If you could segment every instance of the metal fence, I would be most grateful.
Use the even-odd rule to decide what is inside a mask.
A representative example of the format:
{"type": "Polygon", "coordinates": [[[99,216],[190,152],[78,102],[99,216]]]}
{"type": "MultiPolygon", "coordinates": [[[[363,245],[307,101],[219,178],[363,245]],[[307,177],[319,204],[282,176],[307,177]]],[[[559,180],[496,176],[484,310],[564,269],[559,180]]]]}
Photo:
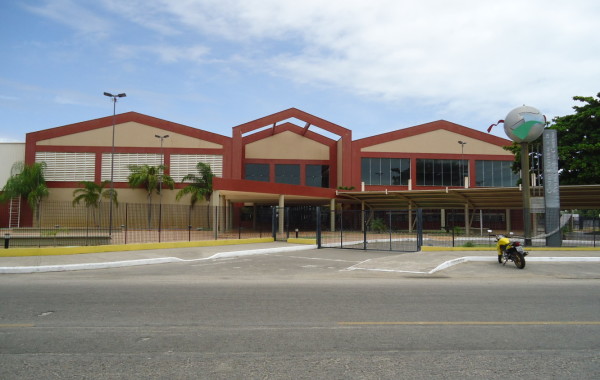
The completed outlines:
{"type": "Polygon", "coordinates": [[[321,247],[331,247],[369,250],[418,251],[422,243],[422,210],[397,210],[375,211],[347,210],[337,210],[330,214],[328,223],[322,223],[322,227],[320,243],[321,247]]]}
{"type": "MultiPolygon", "coordinates": [[[[39,210],[33,217],[30,227],[0,228],[0,240],[12,247],[71,246],[188,241],[269,237],[280,240],[297,237],[315,239],[321,247],[332,247],[371,250],[415,251],[424,246],[455,247],[494,247],[494,234],[511,234],[516,238],[523,238],[521,210],[513,210],[512,214],[501,210],[478,210],[465,215],[463,210],[393,210],[377,211],[307,206],[294,206],[282,208],[270,206],[225,207],[174,205],[153,205],[133,203],[121,203],[111,211],[108,203],[101,203],[98,208],[73,205],[69,202],[43,202],[39,210]],[[468,227],[464,224],[468,216],[468,227]]],[[[599,210],[575,212],[532,213],[531,246],[547,246],[546,218],[559,217],[559,229],[551,232],[560,234],[560,247],[600,247],[600,227],[599,210]]]]}
{"type": "Polygon", "coordinates": [[[39,210],[34,216],[30,227],[8,228],[0,229],[0,237],[6,242],[8,238],[10,247],[75,246],[161,242],[191,241],[246,238],[271,236],[271,229],[262,230],[261,225],[253,226],[244,225],[241,214],[235,215],[230,208],[206,206],[166,205],[122,203],[111,211],[108,203],[103,203],[97,208],[73,205],[69,202],[43,202],[39,210]]]}

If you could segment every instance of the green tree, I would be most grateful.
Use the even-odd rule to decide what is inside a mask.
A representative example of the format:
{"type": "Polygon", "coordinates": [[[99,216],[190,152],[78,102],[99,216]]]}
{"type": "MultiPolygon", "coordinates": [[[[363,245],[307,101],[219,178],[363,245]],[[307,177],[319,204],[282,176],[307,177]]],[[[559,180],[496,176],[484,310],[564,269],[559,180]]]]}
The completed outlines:
{"type": "MultiPolygon", "coordinates": [[[[541,152],[543,151],[543,140],[541,136],[532,142],[528,143],[528,147],[529,157],[530,166],[528,172],[531,177],[531,173],[542,170],[540,165],[542,158],[541,152]]],[[[521,168],[521,143],[514,142],[509,146],[502,147],[506,150],[514,154],[515,159],[511,166],[513,173],[520,174],[521,168]]],[[[514,185],[518,185],[522,183],[522,179],[520,177],[514,185]]]]}
{"type": "MultiPolygon", "coordinates": [[[[548,128],[557,130],[557,141],[559,161],[559,180],[561,185],[577,185],[600,184],[600,93],[598,93],[597,98],[577,96],[573,97],[574,100],[585,103],[581,106],[574,106],[575,114],[562,116],[554,118],[548,128]]],[[[541,136],[533,142],[529,143],[530,161],[530,170],[536,170],[541,158],[535,155],[543,152],[543,140],[541,136]]],[[[513,172],[519,173],[521,168],[521,144],[513,143],[512,145],[504,148],[516,155],[512,166],[513,172]]]]}
{"type": "Polygon", "coordinates": [[[18,162],[13,165],[11,171],[12,175],[2,189],[2,194],[0,194],[0,201],[4,202],[19,196],[24,197],[32,210],[38,215],[40,205],[42,198],[48,196],[49,192],[45,182],[44,171],[46,167],[45,162],[36,163],[28,165],[23,162],[18,162]]]}
{"type": "Polygon", "coordinates": [[[170,189],[174,189],[174,180],[168,175],[164,174],[165,167],[164,165],[152,166],[146,164],[142,165],[130,165],[129,169],[131,173],[128,177],[128,182],[130,187],[135,188],[143,187],[147,192],[148,210],[148,225],[150,228],[152,210],[151,212],[152,194],[156,193],[160,195],[162,188],[166,187],[170,189]]]}
{"type": "Polygon", "coordinates": [[[214,175],[210,166],[200,161],[196,166],[198,174],[188,174],[182,179],[182,183],[188,182],[188,185],[179,191],[176,196],[176,200],[180,200],[183,196],[190,195],[190,208],[192,208],[201,198],[209,202],[213,192],[213,187],[212,183],[214,175]]]}
{"type": "MultiPolygon", "coordinates": [[[[189,183],[177,193],[176,198],[179,201],[183,196],[190,195],[190,209],[193,209],[194,205],[200,200],[203,199],[209,202],[213,192],[213,181],[214,173],[209,165],[198,161],[196,167],[198,174],[190,173],[183,177],[182,183],[189,183]]],[[[207,207],[207,220],[210,221],[210,207],[207,207]]]]}
{"type": "Polygon", "coordinates": [[[551,128],[557,130],[559,165],[560,172],[559,177],[561,185],[577,185],[600,184],[600,93],[595,97],[576,96],[572,98],[584,104],[574,106],[575,114],[554,118],[551,128]]]}
{"type": "Polygon", "coordinates": [[[92,209],[95,215],[99,207],[102,199],[107,199],[112,200],[118,208],[117,192],[113,189],[104,189],[111,183],[108,179],[99,184],[89,181],[83,181],[79,183],[84,187],[72,191],[74,198],[72,202],[73,206],[82,202],[83,202],[88,209],[92,209]],[[112,196],[114,190],[114,196],[112,196]]]}

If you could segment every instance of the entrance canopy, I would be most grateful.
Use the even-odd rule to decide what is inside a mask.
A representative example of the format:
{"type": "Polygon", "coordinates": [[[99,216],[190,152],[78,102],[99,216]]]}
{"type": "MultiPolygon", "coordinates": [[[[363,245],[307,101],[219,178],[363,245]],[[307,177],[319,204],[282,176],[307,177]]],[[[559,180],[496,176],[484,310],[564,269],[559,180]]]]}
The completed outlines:
{"type": "MultiPolygon", "coordinates": [[[[363,202],[372,209],[415,208],[428,208],[439,209],[464,208],[466,204],[472,209],[521,209],[523,205],[522,190],[516,186],[509,188],[460,188],[428,190],[380,191],[365,191],[361,192],[351,191],[337,193],[339,198],[350,199],[363,202]]],[[[600,209],[600,185],[576,185],[571,186],[560,186],[560,209],[600,209]]],[[[530,197],[543,196],[543,187],[532,187],[530,197]]]]}

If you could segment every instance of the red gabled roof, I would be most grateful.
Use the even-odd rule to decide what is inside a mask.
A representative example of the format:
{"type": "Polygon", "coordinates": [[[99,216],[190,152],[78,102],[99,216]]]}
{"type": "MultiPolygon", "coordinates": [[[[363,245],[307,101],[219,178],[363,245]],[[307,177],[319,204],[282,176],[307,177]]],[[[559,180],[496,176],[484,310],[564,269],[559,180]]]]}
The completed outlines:
{"type": "Polygon", "coordinates": [[[315,126],[342,137],[346,137],[351,138],[351,130],[348,129],[295,108],[291,108],[279,112],[248,122],[237,126],[233,128],[234,134],[239,133],[240,135],[282,121],[292,118],[295,118],[315,126]]]}
{"type": "MultiPolygon", "coordinates": [[[[130,122],[134,122],[158,128],[172,132],[224,145],[232,139],[229,137],[161,119],[135,112],[126,112],[115,116],[114,124],[120,124],[130,122]]],[[[95,119],[38,131],[29,133],[26,136],[27,141],[36,141],[65,136],[70,134],[88,131],[113,125],[113,115],[101,118],[95,119]]]]}
{"type": "Polygon", "coordinates": [[[444,120],[436,121],[415,126],[401,129],[381,134],[353,141],[354,145],[360,148],[376,145],[381,143],[400,139],[418,135],[438,130],[445,130],[499,146],[504,146],[511,145],[512,141],[469,128],[461,125],[444,120]]]}

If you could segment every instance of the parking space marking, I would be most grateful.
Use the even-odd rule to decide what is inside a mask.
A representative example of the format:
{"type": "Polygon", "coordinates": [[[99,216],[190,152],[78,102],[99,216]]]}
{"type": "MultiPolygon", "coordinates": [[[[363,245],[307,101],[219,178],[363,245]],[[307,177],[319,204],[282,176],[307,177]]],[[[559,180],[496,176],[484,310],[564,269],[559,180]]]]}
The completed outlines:
{"type": "Polygon", "coordinates": [[[290,256],[288,255],[271,255],[269,256],[285,257],[301,259],[312,260],[328,261],[339,262],[352,263],[356,263],[358,262],[352,260],[332,259],[325,258],[311,257],[290,256]]]}

